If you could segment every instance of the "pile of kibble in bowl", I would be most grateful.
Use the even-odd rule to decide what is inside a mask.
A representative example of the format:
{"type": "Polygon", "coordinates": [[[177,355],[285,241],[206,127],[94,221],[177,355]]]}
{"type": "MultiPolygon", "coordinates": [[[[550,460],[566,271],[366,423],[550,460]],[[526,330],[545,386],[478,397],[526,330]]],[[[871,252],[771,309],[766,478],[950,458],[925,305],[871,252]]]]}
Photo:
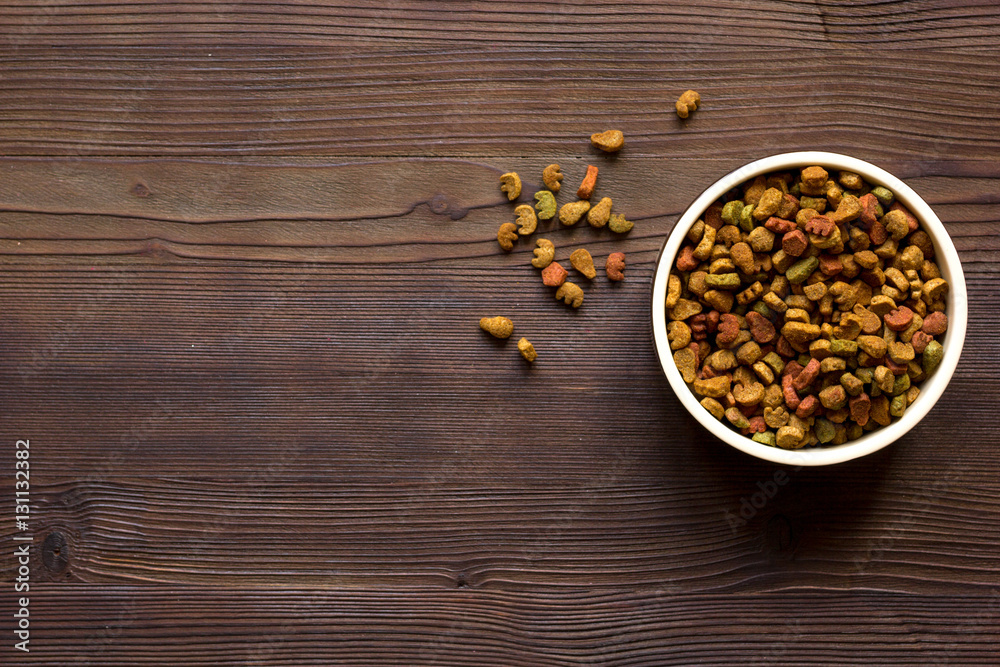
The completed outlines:
{"type": "Polygon", "coordinates": [[[919,385],[939,364],[944,353],[940,340],[947,330],[946,299],[949,285],[940,275],[931,238],[891,191],[848,171],[831,173],[819,166],[759,176],[710,206],[688,232],[669,279],[666,303],[669,342],[678,371],[708,412],[756,442],[787,449],[842,444],[900,418],[919,394],[919,385]]]}

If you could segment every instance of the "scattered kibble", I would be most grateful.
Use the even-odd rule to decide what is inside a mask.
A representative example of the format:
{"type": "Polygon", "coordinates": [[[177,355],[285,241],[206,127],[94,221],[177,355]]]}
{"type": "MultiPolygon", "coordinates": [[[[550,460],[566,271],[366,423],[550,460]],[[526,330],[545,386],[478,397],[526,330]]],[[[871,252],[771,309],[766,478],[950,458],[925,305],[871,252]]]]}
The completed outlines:
{"type": "Polygon", "coordinates": [[[523,358],[529,363],[535,362],[537,354],[533,345],[527,338],[522,337],[518,342],[518,349],[523,358]]]}
{"type": "Polygon", "coordinates": [[[560,170],[560,165],[556,164],[550,164],[543,171],[542,179],[545,186],[554,193],[558,193],[561,187],[561,182],[564,177],[560,170]]]}
{"type": "Polygon", "coordinates": [[[588,165],[586,174],[577,192],[578,199],[583,200],[589,200],[595,187],[599,169],[592,165],[588,165]]]}
{"type": "Polygon", "coordinates": [[[697,110],[701,100],[700,96],[696,91],[690,90],[686,90],[679,98],[676,103],[676,111],[678,116],[683,119],[688,118],[691,112],[697,110]]]}
{"type": "Polygon", "coordinates": [[[607,130],[607,131],[591,135],[591,142],[593,146],[603,151],[612,153],[620,151],[624,145],[624,136],[622,132],[618,130],[607,130]]]}
{"type": "Polygon", "coordinates": [[[518,236],[515,225],[512,223],[503,223],[498,230],[497,239],[500,246],[505,252],[511,252],[513,249],[513,243],[517,240],[518,236]]]}
{"type": "Polygon", "coordinates": [[[544,269],[552,263],[555,253],[555,248],[553,243],[547,239],[540,238],[536,240],[536,247],[533,252],[535,257],[531,261],[532,266],[539,269],[544,269]]]}
{"type": "Polygon", "coordinates": [[[547,220],[551,219],[555,216],[557,209],[556,201],[552,193],[546,190],[535,192],[534,197],[536,201],[535,208],[538,211],[537,216],[539,220],[547,220]]]}
{"type": "Polygon", "coordinates": [[[521,190],[521,180],[516,172],[511,172],[501,175],[500,180],[501,185],[500,188],[502,192],[506,193],[509,201],[514,201],[520,196],[521,190]]]}
{"type": "Polygon", "coordinates": [[[489,318],[485,317],[480,320],[479,325],[481,329],[500,339],[507,339],[513,334],[513,323],[509,318],[501,316],[496,316],[489,318]]]}
{"type": "Polygon", "coordinates": [[[593,279],[596,275],[596,271],[592,256],[586,249],[581,248],[572,252],[570,256],[570,262],[573,267],[582,274],[589,279],[593,279]]]}
{"type": "Polygon", "coordinates": [[[711,206],[688,233],[667,283],[668,338],[678,370],[709,413],[758,442],[787,449],[842,444],[901,417],[919,393],[919,385],[940,364],[944,350],[939,338],[947,332],[946,299],[949,285],[934,262],[934,245],[917,220],[884,186],[866,183],[859,174],[843,171],[834,175],[819,165],[756,177],[711,206]]]}
{"type": "Polygon", "coordinates": [[[615,282],[624,280],[625,261],[625,257],[624,253],[618,252],[614,252],[609,255],[607,259],[605,268],[608,279],[615,282]]]}
{"type": "Polygon", "coordinates": [[[571,305],[574,308],[578,308],[583,303],[584,297],[584,293],[582,289],[574,283],[568,282],[563,282],[556,292],[555,296],[557,300],[563,300],[567,305],[571,305]]]}

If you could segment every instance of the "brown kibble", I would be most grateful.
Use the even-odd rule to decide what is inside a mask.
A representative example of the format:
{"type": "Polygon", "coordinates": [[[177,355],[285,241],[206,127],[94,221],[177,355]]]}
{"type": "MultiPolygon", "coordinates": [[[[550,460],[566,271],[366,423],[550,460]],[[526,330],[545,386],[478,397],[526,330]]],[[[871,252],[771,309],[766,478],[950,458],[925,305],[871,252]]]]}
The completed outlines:
{"type": "Polygon", "coordinates": [[[892,310],[884,316],[885,325],[894,331],[900,332],[906,330],[910,325],[914,317],[914,312],[904,305],[892,310]]]}
{"type": "Polygon", "coordinates": [[[536,247],[532,253],[536,256],[531,261],[532,266],[539,269],[544,269],[551,264],[554,258],[555,251],[554,244],[547,239],[540,238],[536,240],[536,247]]]}
{"type": "Polygon", "coordinates": [[[509,201],[513,201],[517,199],[521,192],[521,180],[516,172],[511,172],[501,175],[500,180],[501,185],[500,188],[502,192],[506,193],[509,201]]]}
{"type": "Polygon", "coordinates": [[[500,316],[489,318],[481,318],[479,325],[482,330],[487,332],[497,338],[504,339],[509,338],[513,331],[513,322],[508,318],[500,316]]]}
{"type": "Polygon", "coordinates": [[[595,147],[605,152],[611,153],[618,152],[624,145],[624,136],[622,132],[618,130],[608,130],[603,132],[591,135],[591,144],[595,147]]]}
{"type": "Polygon", "coordinates": [[[698,109],[701,99],[699,94],[693,90],[687,90],[680,96],[675,105],[677,114],[680,118],[685,119],[689,117],[690,113],[698,109]]]}
{"type": "Polygon", "coordinates": [[[829,175],[827,171],[819,166],[812,166],[801,169],[801,179],[800,188],[802,193],[807,195],[814,196],[824,195],[826,191],[826,185],[829,175]]]}
{"type": "Polygon", "coordinates": [[[586,174],[577,192],[577,197],[582,200],[589,200],[595,187],[598,174],[598,168],[592,165],[588,165],[586,174]]]}
{"type": "Polygon", "coordinates": [[[696,373],[698,362],[695,352],[689,347],[677,350],[673,355],[674,362],[685,382],[689,384],[696,380],[696,373]]]}
{"type": "Polygon", "coordinates": [[[708,379],[697,379],[693,381],[693,390],[700,395],[718,399],[726,396],[730,392],[731,378],[727,375],[721,375],[708,379]]]}
{"type": "Polygon", "coordinates": [[[915,353],[922,354],[930,342],[934,340],[932,336],[922,331],[916,331],[910,341],[910,342],[914,349],[915,353]]]}
{"type": "Polygon", "coordinates": [[[570,256],[570,262],[573,267],[582,274],[589,279],[593,279],[597,275],[592,256],[586,249],[581,248],[572,252],[570,256]]]}
{"type": "Polygon", "coordinates": [[[587,201],[578,201],[565,204],[560,208],[559,215],[560,222],[565,226],[570,226],[576,224],[590,208],[590,203],[587,201]]]}
{"type": "Polygon", "coordinates": [[[883,394],[871,400],[870,418],[881,426],[888,426],[891,422],[891,418],[889,412],[889,401],[887,395],[883,394]]]}
{"type": "Polygon", "coordinates": [[[677,350],[689,346],[691,342],[691,329],[684,321],[675,320],[668,323],[667,327],[669,343],[672,350],[677,350]]]}
{"type": "Polygon", "coordinates": [[[587,216],[588,223],[595,228],[601,228],[605,226],[609,220],[613,203],[611,198],[604,197],[588,211],[587,216]]]}
{"type": "Polygon", "coordinates": [[[671,319],[676,320],[685,320],[701,312],[703,308],[699,302],[681,298],[671,310],[669,314],[671,319]]]}
{"type": "Polygon", "coordinates": [[[667,295],[665,301],[665,308],[669,310],[675,306],[682,292],[682,285],[679,277],[671,273],[668,278],[668,284],[667,295]]]}
{"type": "Polygon", "coordinates": [[[563,300],[566,304],[570,305],[574,308],[579,308],[584,299],[584,292],[580,287],[570,282],[564,282],[558,289],[555,296],[557,300],[563,300]]]}
{"type": "Polygon", "coordinates": [[[762,195],[757,205],[753,211],[752,216],[755,220],[762,221],[774,216],[780,207],[783,200],[783,193],[779,190],[775,188],[768,188],[762,195]]]}
{"type": "Polygon", "coordinates": [[[532,234],[536,230],[537,224],[537,219],[534,208],[530,205],[520,205],[515,208],[514,213],[518,216],[515,222],[520,226],[518,233],[523,236],[532,234]]]}
{"type": "Polygon", "coordinates": [[[537,354],[531,342],[523,336],[518,342],[518,349],[523,358],[529,363],[535,362],[537,354]]]}
{"type": "Polygon", "coordinates": [[[497,236],[497,240],[500,246],[505,252],[509,252],[513,250],[513,243],[518,237],[516,226],[512,223],[505,223],[500,226],[497,236]]]}
{"type": "Polygon", "coordinates": [[[748,244],[741,242],[733,245],[730,249],[730,257],[737,268],[745,274],[749,275],[755,273],[755,260],[753,252],[748,244]]]}
{"type": "Polygon", "coordinates": [[[561,182],[564,177],[560,170],[560,166],[557,164],[551,164],[544,169],[542,177],[543,185],[554,193],[558,193],[561,187],[561,182]]]}
{"type": "Polygon", "coordinates": [[[808,240],[803,232],[797,228],[784,234],[782,238],[782,248],[787,255],[795,257],[801,256],[809,246],[808,240]]]}
{"type": "Polygon", "coordinates": [[[735,315],[729,313],[721,314],[716,337],[716,344],[722,348],[729,348],[734,344],[738,336],[740,328],[738,320],[735,315]]]}
{"type": "Polygon", "coordinates": [[[924,318],[921,330],[922,332],[931,336],[938,336],[943,334],[947,331],[948,325],[948,320],[947,315],[943,312],[933,312],[928,314],[926,318],[924,318]]]}
{"type": "Polygon", "coordinates": [[[766,344],[772,342],[776,336],[776,331],[774,326],[769,320],[759,313],[755,311],[751,311],[747,313],[746,318],[749,328],[753,340],[760,344],[766,344]]]}
{"type": "Polygon", "coordinates": [[[624,279],[625,259],[624,253],[618,252],[614,252],[609,255],[606,261],[606,274],[609,280],[616,281],[621,281],[624,279]]]}
{"type": "Polygon", "coordinates": [[[550,287],[559,287],[564,283],[569,273],[557,262],[552,261],[541,273],[543,284],[550,287]]]}

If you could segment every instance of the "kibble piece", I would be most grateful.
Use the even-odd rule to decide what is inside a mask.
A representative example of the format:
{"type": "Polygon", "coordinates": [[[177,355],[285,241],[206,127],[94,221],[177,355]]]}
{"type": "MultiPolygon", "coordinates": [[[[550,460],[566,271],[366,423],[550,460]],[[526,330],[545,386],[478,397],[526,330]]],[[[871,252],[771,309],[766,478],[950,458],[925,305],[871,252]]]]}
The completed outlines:
{"type": "Polygon", "coordinates": [[[682,288],[680,278],[673,274],[669,274],[667,294],[665,301],[665,308],[669,310],[673,308],[681,294],[682,288]]]}
{"type": "Polygon", "coordinates": [[[529,205],[518,205],[514,211],[517,216],[516,222],[519,227],[518,233],[523,236],[532,234],[536,230],[537,224],[537,218],[534,209],[529,205]]]}
{"type": "Polygon", "coordinates": [[[591,142],[593,146],[605,152],[612,153],[620,151],[624,145],[624,136],[622,132],[618,130],[608,130],[600,133],[596,133],[591,136],[591,142]]]}
{"type": "Polygon", "coordinates": [[[705,397],[699,403],[704,407],[717,419],[721,420],[725,414],[725,408],[716,400],[709,397],[705,397]]]}
{"type": "Polygon", "coordinates": [[[700,95],[695,90],[687,90],[680,96],[675,105],[677,114],[680,118],[684,119],[688,118],[690,114],[697,109],[701,101],[700,95]]]}
{"type": "Polygon", "coordinates": [[[508,200],[513,201],[519,197],[521,192],[521,180],[516,172],[511,172],[501,175],[500,180],[501,185],[500,188],[502,192],[506,193],[508,200]]]}
{"type": "Polygon", "coordinates": [[[592,165],[588,165],[586,174],[577,192],[578,199],[583,200],[589,200],[595,187],[598,174],[598,168],[592,165]]]}
{"type": "Polygon", "coordinates": [[[557,164],[549,164],[543,171],[542,178],[544,186],[554,193],[558,193],[561,187],[561,182],[564,177],[560,170],[560,166],[557,164]]]}
{"type": "Polygon", "coordinates": [[[511,252],[513,249],[513,243],[518,237],[516,226],[512,223],[505,223],[500,226],[497,236],[498,245],[506,252],[511,252]]]}
{"type": "Polygon", "coordinates": [[[487,332],[497,338],[504,339],[509,338],[513,332],[513,322],[508,318],[500,316],[489,318],[485,317],[480,320],[479,325],[482,330],[487,332]]]}
{"type": "Polygon", "coordinates": [[[566,226],[570,226],[576,224],[590,208],[590,203],[587,201],[578,201],[565,204],[560,208],[559,215],[560,223],[566,226]]]}
{"type": "Polygon", "coordinates": [[[687,347],[691,342],[691,328],[683,321],[674,320],[668,323],[667,327],[669,344],[672,350],[677,350],[687,347]]]}
{"type": "Polygon", "coordinates": [[[572,252],[570,256],[571,265],[582,274],[589,279],[593,279],[596,275],[596,271],[592,256],[586,249],[581,248],[572,252]]]}
{"type": "Polygon", "coordinates": [[[550,240],[542,238],[536,240],[536,247],[532,253],[536,256],[531,261],[532,266],[539,269],[545,269],[554,260],[555,248],[550,240]]]}
{"type": "Polygon", "coordinates": [[[730,389],[731,380],[728,375],[721,375],[713,378],[705,379],[695,379],[693,382],[693,389],[698,394],[712,398],[723,398],[729,393],[730,389]]]}
{"type": "Polygon", "coordinates": [[[616,282],[624,280],[625,260],[625,254],[620,252],[610,253],[607,259],[605,268],[608,279],[616,282]]]}
{"type": "Polygon", "coordinates": [[[943,347],[937,340],[932,340],[925,346],[922,356],[922,369],[927,376],[939,365],[943,357],[943,347]]]}
{"type": "Polygon", "coordinates": [[[538,219],[545,220],[551,219],[556,215],[557,205],[555,199],[552,193],[545,190],[535,192],[534,197],[536,201],[535,208],[538,211],[537,215],[538,219]]]}
{"type": "Polygon", "coordinates": [[[600,228],[605,226],[609,220],[612,206],[612,199],[608,197],[604,197],[588,211],[587,216],[588,223],[595,228],[600,228]]]}
{"type": "Polygon", "coordinates": [[[626,233],[632,229],[635,223],[627,220],[623,214],[611,214],[608,226],[611,231],[617,233],[622,234],[626,233]]]}
{"type": "Polygon", "coordinates": [[[829,174],[826,170],[819,166],[811,166],[801,169],[801,181],[800,188],[802,193],[811,196],[818,196],[825,195],[827,182],[829,174]]]}
{"type": "Polygon", "coordinates": [[[543,284],[550,287],[560,287],[566,280],[568,273],[558,262],[552,261],[541,272],[543,284]]]}
{"type": "Polygon", "coordinates": [[[562,300],[568,305],[570,305],[574,308],[579,308],[584,299],[584,292],[580,287],[570,282],[564,282],[558,289],[555,296],[557,300],[562,300]]]}
{"type": "Polygon", "coordinates": [[[528,339],[522,337],[518,342],[518,349],[523,358],[529,363],[535,362],[537,354],[533,345],[528,339]]]}

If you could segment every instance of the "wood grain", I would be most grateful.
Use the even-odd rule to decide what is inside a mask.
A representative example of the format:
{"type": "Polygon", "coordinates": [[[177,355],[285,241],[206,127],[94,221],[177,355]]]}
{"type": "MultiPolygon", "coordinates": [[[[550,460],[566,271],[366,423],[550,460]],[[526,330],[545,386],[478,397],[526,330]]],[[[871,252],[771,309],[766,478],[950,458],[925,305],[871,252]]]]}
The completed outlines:
{"type": "Polygon", "coordinates": [[[49,622],[39,628],[32,653],[16,664],[142,665],[151,664],[218,665],[588,665],[732,665],[735,656],[748,665],[799,664],[856,664],[863,661],[881,665],[945,664],[987,665],[996,658],[996,644],[988,635],[1000,614],[1000,596],[911,596],[868,591],[831,595],[679,595],[660,587],[645,591],[599,589],[518,594],[471,590],[404,590],[375,588],[365,592],[289,588],[236,591],[216,588],[135,586],[106,588],[44,585],[35,596],[37,613],[49,622]]]}
{"type": "Polygon", "coordinates": [[[236,3],[113,2],[33,3],[4,9],[3,34],[11,45],[90,45],[201,46],[210,49],[231,45],[284,45],[339,46],[345,43],[460,45],[519,44],[541,49],[549,45],[572,46],[597,38],[620,49],[638,45],[665,45],[675,49],[706,45],[730,46],[739,39],[770,49],[795,47],[870,46],[979,49],[999,46],[1000,13],[995,4],[985,1],[905,0],[901,2],[805,2],[761,4],[727,0],[700,0],[679,5],[650,2],[605,2],[594,4],[575,1],[520,3],[402,0],[388,4],[365,2],[318,2],[312,1],[236,3]]]}
{"type": "MultiPolygon", "coordinates": [[[[999,8],[982,1],[599,3],[177,3],[80,1],[0,8],[0,461],[12,461],[14,440],[31,438],[31,655],[4,650],[3,665],[471,665],[994,664],[1000,654],[1000,453],[995,442],[1000,318],[999,8]],[[934,207],[961,253],[971,299],[965,353],[948,391],[924,422],[892,446],[862,460],[823,469],[784,468],[749,458],[712,438],[677,402],[658,368],[649,330],[649,286],[658,249],[680,214],[711,182],[751,159],[799,148],[834,150],[867,159],[900,176],[934,207]],[[542,225],[562,254],[585,244],[599,261],[614,249],[628,253],[626,282],[593,281],[582,310],[569,312],[538,280],[527,241],[507,256],[496,248],[495,229],[513,213],[496,186],[500,172],[518,170],[529,202],[543,166],[558,161],[566,174],[565,202],[589,163],[600,165],[599,191],[638,224],[628,236],[542,225]],[[507,313],[540,352],[534,368],[475,326],[483,314],[507,313]],[[627,148],[615,158],[596,153],[586,137],[614,125],[626,132],[627,148]],[[687,87],[701,91],[704,106],[686,122],[675,117],[672,101],[687,87]]],[[[17,559],[8,547],[0,552],[0,632],[10,638],[17,559]]],[[[0,511],[0,540],[13,545],[14,516],[0,511]]],[[[0,497],[13,498],[12,477],[0,474],[0,497]]]]}
{"type": "Polygon", "coordinates": [[[1,155],[169,155],[500,156],[556,156],[570,158],[597,155],[586,140],[593,132],[615,126],[627,134],[627,154],[680,158],[764,156],[776,148],[821,149],[932,161],[977,158],[994,161],[1000,145],[1000,115],[993,95],[1000,84],[995,54],[964,51],[821,50],[669,49],[612,50],[583,46],[571,49],[484,48],[454,50],[378,47],[314,49],[212,49],[210,54],[182,49],[26,49],[8,54],[0,84],[1,155]],[[702,93],[703,107],[686,122],[676,117],[673,102],[689,87],[702,93]]]}

